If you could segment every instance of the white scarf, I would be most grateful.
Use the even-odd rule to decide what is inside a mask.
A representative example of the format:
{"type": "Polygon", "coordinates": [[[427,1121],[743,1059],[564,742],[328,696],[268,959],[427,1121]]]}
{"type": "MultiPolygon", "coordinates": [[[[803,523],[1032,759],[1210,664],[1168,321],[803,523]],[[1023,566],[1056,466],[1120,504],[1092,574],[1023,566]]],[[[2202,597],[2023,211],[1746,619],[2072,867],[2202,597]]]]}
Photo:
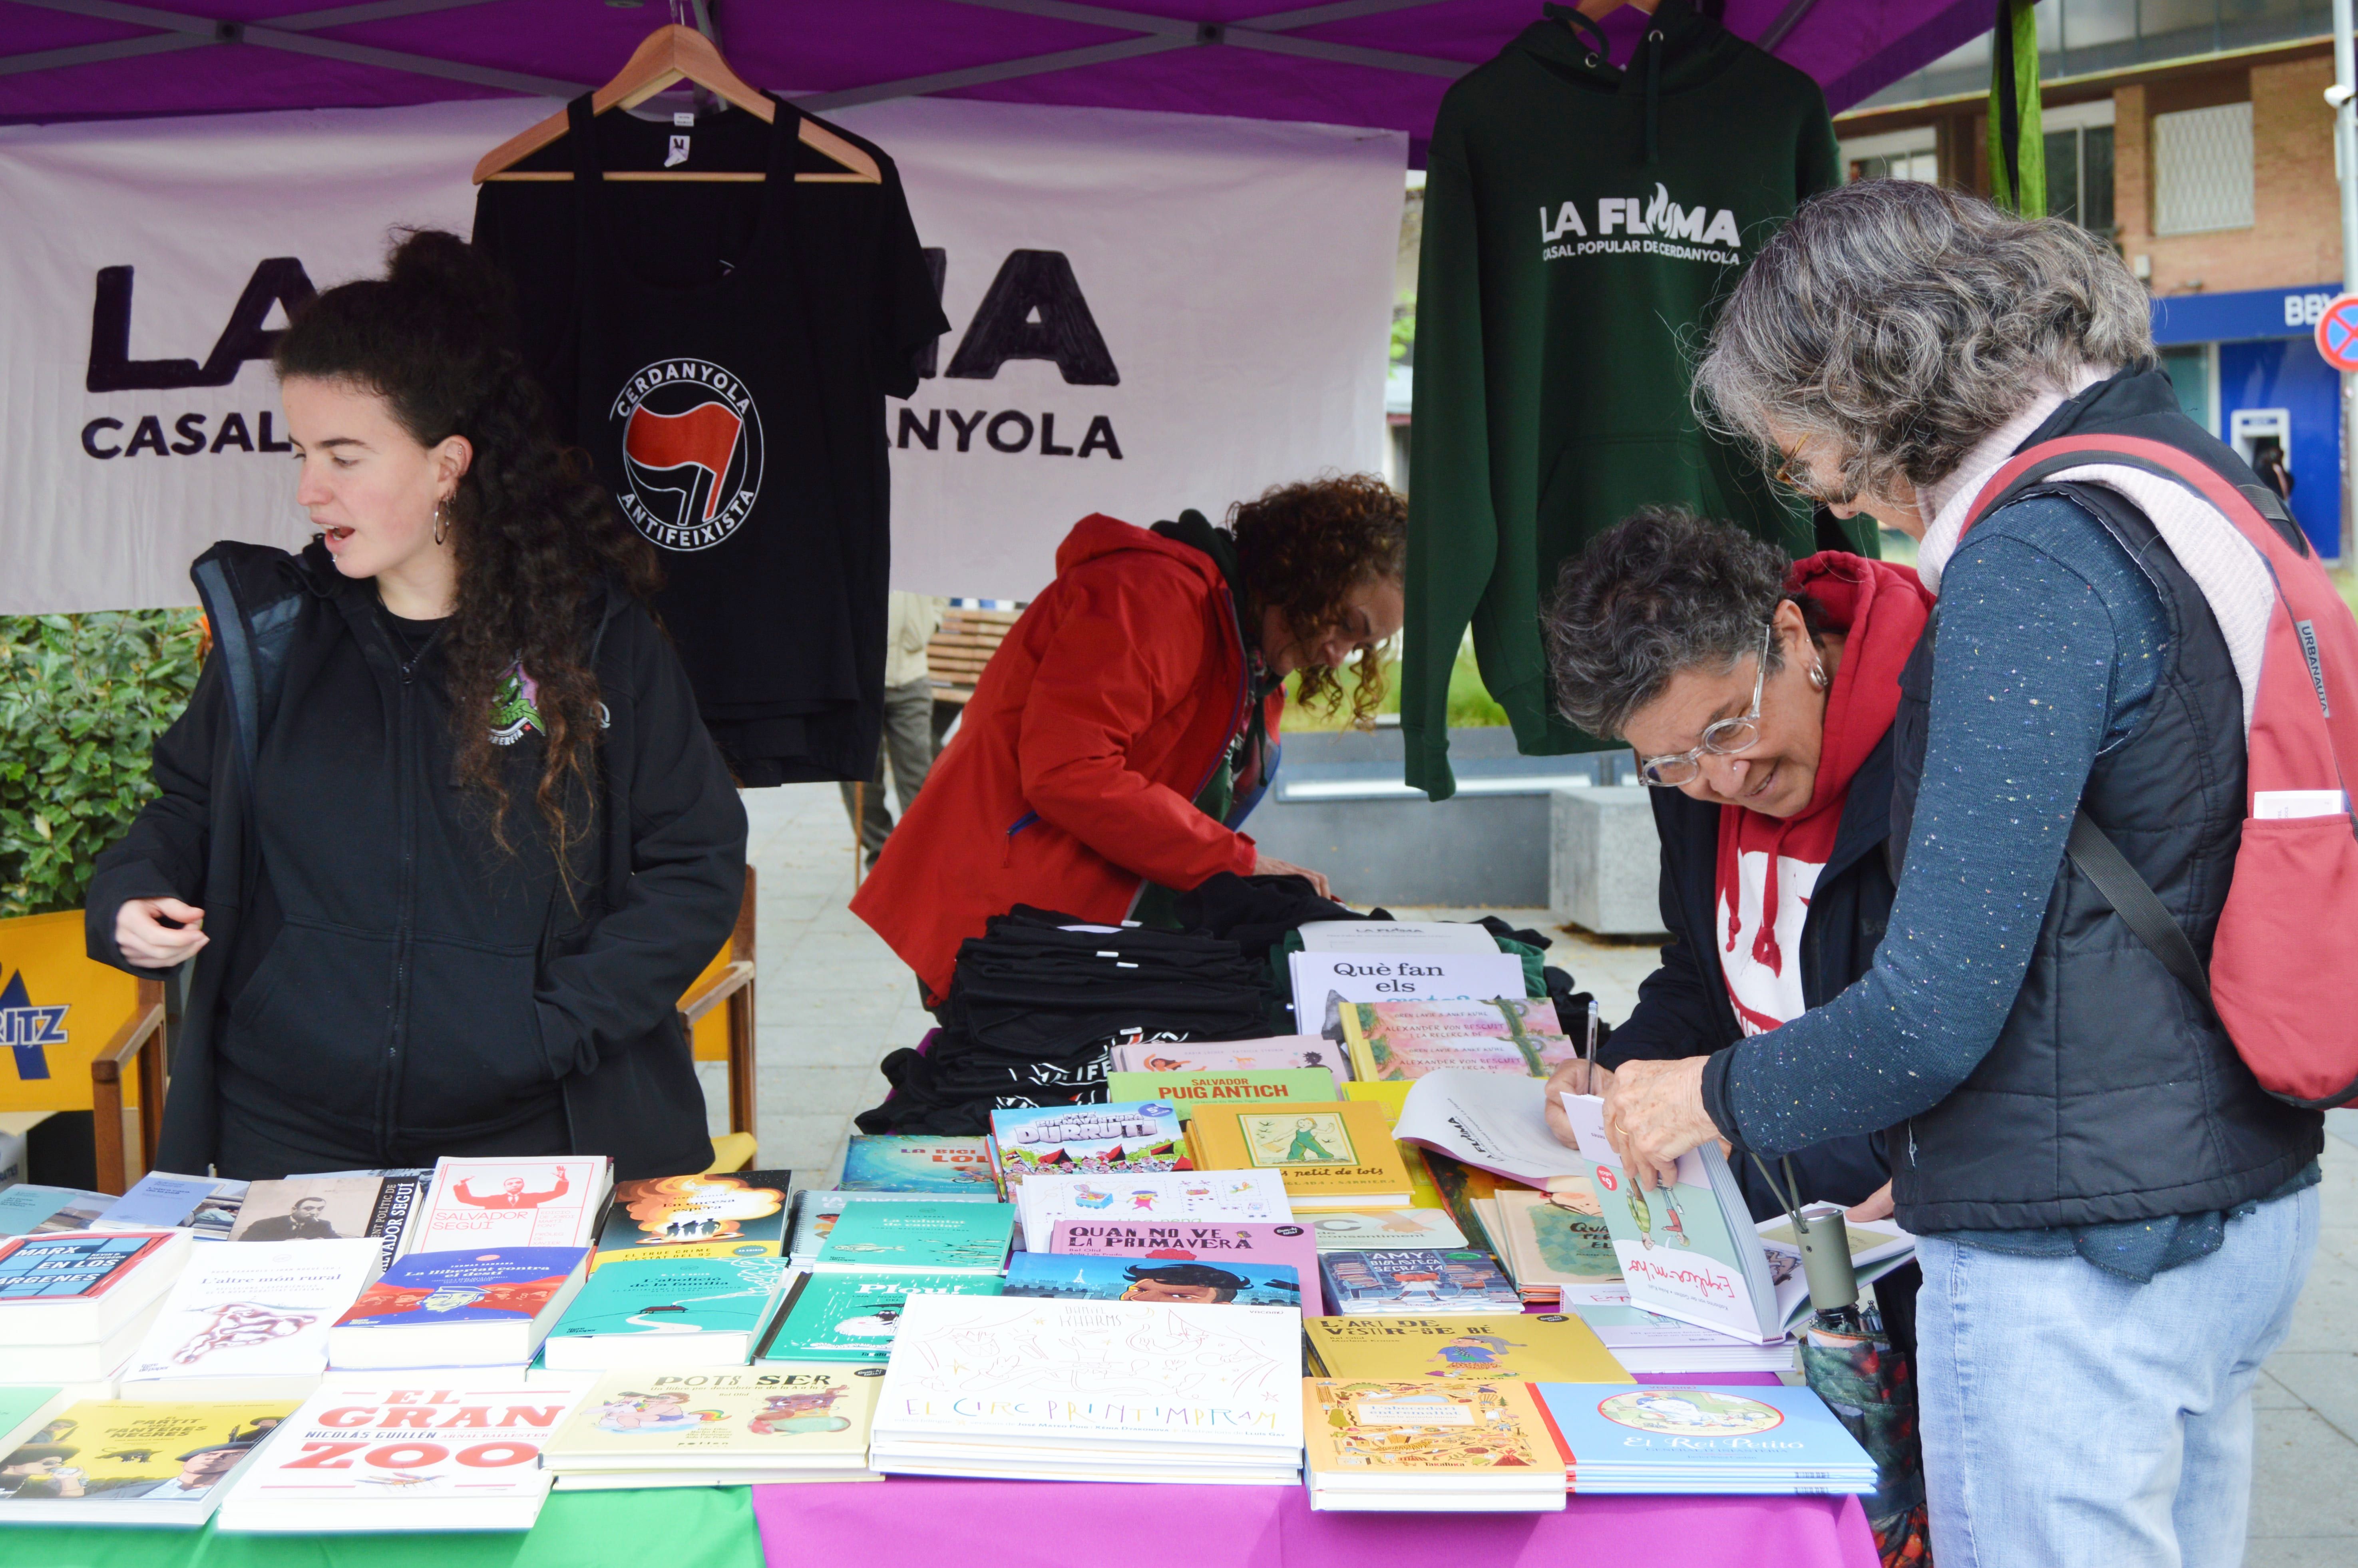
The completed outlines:
{"type": "MultiPolygon", "coordinates": [[[[2242,686],[2244,724],[2248,733],[2275,589],[2269,570],[2259,553],[2223,515],[2188,489],[2171,481],[2126,466],[2094,464],[2061,471],[2050,478],[2104,485],[2123,494],[2150,520],[2180,564],[2202,592],[2221,629],[2242,686]]],[[[1920,547],[1918,572],[1925,586],[1938,592],[1942,572],[1956,549],[1974,503],[1990,479],[2016,455],[2016,449],[2065,401],[2112,373],[2089,367],[2078,373],[2068,394],[2049,389],[1979,443],[1951,474],[1921,490],[1918,503],[1928,524],[1920,547]]]]}

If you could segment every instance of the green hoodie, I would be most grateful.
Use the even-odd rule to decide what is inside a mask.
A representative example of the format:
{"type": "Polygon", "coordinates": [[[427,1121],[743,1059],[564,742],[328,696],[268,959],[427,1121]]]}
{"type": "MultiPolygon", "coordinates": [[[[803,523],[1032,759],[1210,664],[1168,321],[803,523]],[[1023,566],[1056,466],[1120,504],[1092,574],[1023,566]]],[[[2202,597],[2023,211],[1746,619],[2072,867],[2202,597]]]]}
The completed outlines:
{"type": "MultiPolygon", "coordinates": [[[[1439,111],[1430,154],[1419,287],[1402,711],[1407,781],[1441,799],[1455,788],[1447,762],[1446,698],[1453,663],[1470,622],[1485,685],[1507,710],[1523,753],[1564,753],[1608,746],[1563,722],[1551,699],[1538,615],[1562,560],[1643,503],[1673,503],[1740,524],[1800,557],[1818,546],[1809,509],[1779,498],[1746,453],[1699,430],[1689,403],[1689,358],[1742,268],[1804,197],[1837,184],[1837,149],[1822,92],[1810,78],[1696,14],[1690,0],[1663,0],[1628,70],[1615,67],[1562,20],[1541,20],[1449,90],[1439,111]]],[[[1851,547],[1877,554],[1873,524],[1859,524],[1851,547]]]]}

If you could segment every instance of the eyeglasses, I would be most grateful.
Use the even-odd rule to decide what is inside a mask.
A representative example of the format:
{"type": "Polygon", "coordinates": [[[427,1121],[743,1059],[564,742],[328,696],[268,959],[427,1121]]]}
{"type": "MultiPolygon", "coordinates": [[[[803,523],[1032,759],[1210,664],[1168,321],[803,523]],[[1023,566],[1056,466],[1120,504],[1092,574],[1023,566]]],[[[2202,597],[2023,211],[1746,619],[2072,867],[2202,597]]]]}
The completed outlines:
{"type": "Polygon", "coordinates": [[[1837,494],[1827,494],[1818,490],[1803,476],[1794,471],[1802,460],[1798,452],[1785,455],[1770,478],[1776,486],[1813,503],[1833,506],[1848,505],[1857,495],[1855,488],[1837,494]]]}
{"type": "Polygon", "coordinates": [[[1700,745],[1685,752],[1643,759],[1637,769],[1641,782],[1650,787],[1679,787],[1693,781],[1700,773],[1700,760],[1704,754],[1729,755],[1744,752],[1758,742],[1768,654],[1774,629],[1773,620],[1764,630],[1750,710],[1747,715],[1720,719],[1704,728],[1700,745]]]}

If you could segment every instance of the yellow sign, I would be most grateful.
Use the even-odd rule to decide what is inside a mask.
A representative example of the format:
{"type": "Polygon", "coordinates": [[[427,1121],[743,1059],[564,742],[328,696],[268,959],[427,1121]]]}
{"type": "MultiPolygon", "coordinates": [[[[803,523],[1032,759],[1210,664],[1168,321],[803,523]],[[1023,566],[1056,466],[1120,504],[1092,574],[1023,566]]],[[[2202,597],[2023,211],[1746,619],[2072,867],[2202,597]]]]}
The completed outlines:
{"type": "MultiPolygon", "coordinates": [[[[135,1013],[138,983],[133,977],[86,957],[83,913],[72,911],[0,921],[0,1111],[87,1110],[93,1104],[90,1061],[135,1013]]],[[[125,1103],[135,1103],[135,1074],[124,1073],[125,1103]]]]}

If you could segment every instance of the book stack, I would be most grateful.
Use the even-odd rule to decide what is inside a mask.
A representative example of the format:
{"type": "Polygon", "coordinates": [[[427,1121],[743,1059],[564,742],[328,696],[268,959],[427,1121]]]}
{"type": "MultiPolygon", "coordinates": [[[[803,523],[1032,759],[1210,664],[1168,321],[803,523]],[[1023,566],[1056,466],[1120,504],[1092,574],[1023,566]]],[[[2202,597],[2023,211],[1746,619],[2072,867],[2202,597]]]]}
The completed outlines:
{"type": "Polygon", "coordinates": [[[1131,1173],[1114,1180],[1098,1176],[1041,1173],[1023,1182],[1016,1195],[1024,1238],[1049,1236],[1059,1220],[1148,1222],[1164,1219],[1286,1222],[1295,1217],[1283,1174],[1276,1170],[1201,1170],[1188,1173],[1131,1173]]]}
{"type": "Polygon", "coordinates": [[[1303,1444],[1300,1314],[1293,1308],[1133,1301],[1070,1301],[934,1295],[911,1298],[883,1383],[871,1438],[871,1465],[887,1473],[1068,1480],[1292,1485],[1297,1480],[1303,1444]]]}
{"type": "Polygon", "coordinates": [[[1205,1264],[1233,1271],[1232,1267],[1269,1264],[1291,1266],[1298,1284],[1300,1305],[1306,1317],[1321,1317],[1325,1311],[1319,1281],[1315,1240],[1307,1224],[1228,1221],[1212,1222],[1180,1220],[1152,1222],[1062,1220],[1056,1223],[1047,1238],[1046,1252],[1052,1255],[1119,1258],[1139,1261],[1205,1264]]]}
{"type": "Polygon", "coordinates": [[[1489,1196],[1467,1198],[1526,1303],[1553,1305],[1563,1303],[1567,1287],[1577,1295],[1588,1287],[1621,1283],[1617,1254],[1591,1177],[1576,1175],[1551,1179],[1545,1191],[1499,1184],[1489,1196]]]}
{"type": "Polygon", "coordinates": [[[760,1355],[762,1367],[806,1362],[882,1363],[890,1354],[908,1302],[928,1294],[997,1295],[1009,1252],[1016,1208],[992,1200],[995,1188],[977,1183],[974,1195],[877,1192],[803,1195],[830,1200],[834,1212],[795,1245],[803,1273],[792,1282],[760,1355]]]}
{"type": "Polygon", "coordinates": [[[1813,1391],[1802,1387],[1653,1386],[1625,1390],[1580,1383],[1541,1383],[1532,1386],[1557,1435],[1566,1463],[1569,1488],[1574,1494],[1720,1495],[1868,1494],[1876,1490],[1876,1464],[1813,1391]]]}
{"type": "Polygon", "coordinates": [[[379,1272],[379,1244],[371,1238],[263,1242],[197,1249],[121,1374],[121,1398],[146,1401],[287,1400],[290,1406],[312,1394],[327,1367],[330,1328],[379,1272]]]}
{"type": "Polygon", "coordinates": [[[803,1189],[793,1194],[789,1209],[786,1250],[788,1261],[797,1268],[807,1268],[839,1217],[846,1203],[855,1198],[869,1202],[880,1201],[992,1203],[1001,1202],[995,1182],[951,1191],[905,1191],[866,1188],[858,1191],[803,1189]]]}
{"type": "Polygon", "coordinates": [[[1304,1379],[1305,1481],[1314,1510],[1489,1512],[1563,1511],[1566,1501],[1567,1470],[1549,1422],[1528,1384],[1513,1381],[1439,1383],[1313,1379],[1304,1379]]]}
{"type": "Polygon", "coordinates": [[[1233,1260],[1213,1263],[1186,1260],[1022,1252],[1011,1259],[1001,1291],[1004,1296],[1069,1300],[1180,1302],[1301,1308],[1303,1289],[1297,1270],[1292,1265],[1253,1264],[1233,1260]]]}
{"type": "Polygon", "coordinates": [[[328,1335],[329,1365],[340,1371],[459,1368],[520,1368],[531,1359],[588,1278],[589,1248],[577,1246],[414,1252],[401,1259],[336,1319],[328,1335]]]}
{"type": "Polygon", "coordinates": [[[1491,950],[1426,953],[1409,951],[1368,952],[1306,949],[1288,956],[1296,1025],[1337,1044],[1346,1044],[1342,1011],[1348,1004],[1521,998],[1530,993],[1521,957],[1498,951],[1486,932],[1479,935],[1491,950]]]}
{"type": "Polygon", "coordinates": [[[1543,1078],[1577,1054],[1571,1040],[1563,1032],[1552,999],[1512,996],[1494,1000],[1368,1001],[1344,1003],[1338,1015],[1358,1081],[1412,1081],[1433,1071],[1455,1068],[1543,1078]]]}
{"type": "Polygon", "coordinates": [[[1109,1103],[1159,1100],[1171,1104],[1183,1124],[1201,1103],[1265,1105],[1273,1101],[1331,1101],[1342,1094],[1335,1074],[1324,1066],[1289,1069],[1220,1071],[1111,1072],[1108,1079],[1109,1103]]]}
{"type": "MultiPolygon", "coordinates": [[[[265,1441],[297,1406],[290,1400],[191,1402],[93,1400],[75,1403],[50,1416],[0,1457],[0,1524],[144,1526],[192,1530],[201,1526],[255,1465],[265,1441]]],[[[70,1552],[49,1561],[89,1561],[88,1553],[70,1552]]]]}
{"type": "Polygon", "coordinates": [[[1315,1033],[1258,1039],[1184,1043],[1127,1043],[1111,1046],[1109,1057],[1109,1072],[1154,1075],[1243,1074],[1287,1071],[1325,1070],[1337,1083],[1349,1080],[1351,1071],[1347,1052],[1338,1042],[1315,1033]]]}
{"type": "Polygon", "coordinates": [[[600,1379],[549,1440],[541,1458],[559,1491],[882,1480],[866,1460],[882,1368],[780,1363],[750,1369],[617,1372],[600,1379]]]}
{"type": "Polygon", "coordinates": [[[540,1464],[544,1445],[595,1380],[585,1377],[525,1385],[514,1378],[455,1373],[389,1381],[333,1376],[284,1423],[286,1430],[230,1492],[216,1521],[221,1532],[349,1532],[528,1530],[538,1516],[554,1476],[540,1464]]]}
{"type": "Polygon", "coordinates": [[[82,1231],[29,1235],[0,1240],[0,1383],[49,1385],[110,1382],[139,1343],[189,1259],[192,1241],[188,1230],[117,1232],[82,1231]]]}
{"type": "Polygon", "coordinates": [[[1346,1316],[1493,1314],[1521,1310],[1514,1287],[1488,1253],[1476,1250],[1408,1249],[1320,1252],[1323,1288],[1335,1311],[1346,1316]]]}

